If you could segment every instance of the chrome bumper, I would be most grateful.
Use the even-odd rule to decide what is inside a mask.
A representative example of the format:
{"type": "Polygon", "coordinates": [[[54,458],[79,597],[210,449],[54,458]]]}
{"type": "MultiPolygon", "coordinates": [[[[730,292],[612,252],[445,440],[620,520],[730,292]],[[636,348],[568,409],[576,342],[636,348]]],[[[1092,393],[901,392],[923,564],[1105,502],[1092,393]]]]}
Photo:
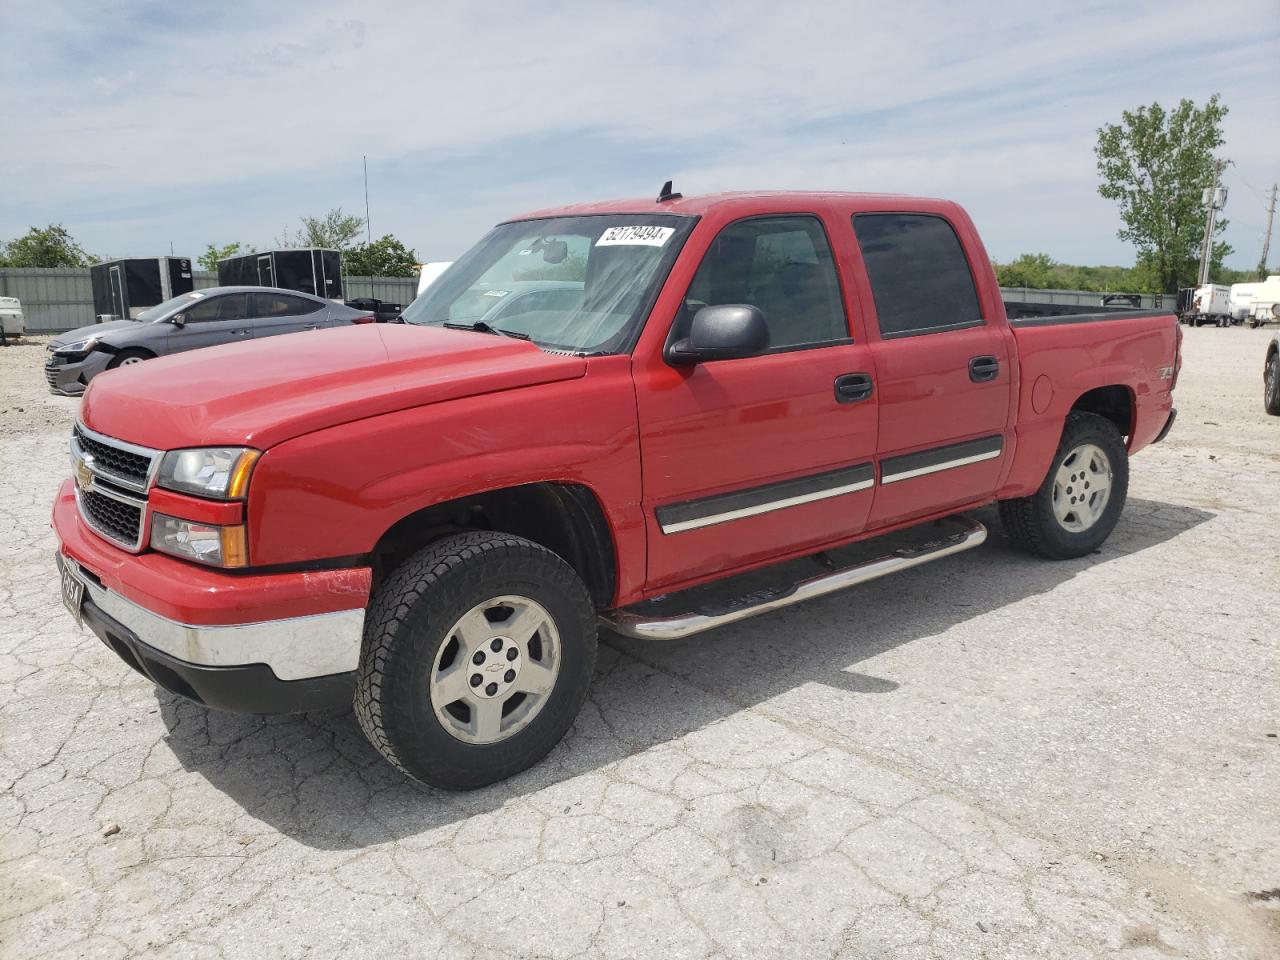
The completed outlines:
{"type": "Polygon", "coordinates": [[[60,562],[73,567],[73,573],[84,583],[85,595],[101,611],[134,633],[142,642],[178,660],[201,667],[232,667],[264,663],[280,681],[298,680],[354,671],[358,665],[365,612],[363,608],[316,615],[233,625],[189,625],[170,620],[95,583],[73,560],[61,555],[60,562]]]}

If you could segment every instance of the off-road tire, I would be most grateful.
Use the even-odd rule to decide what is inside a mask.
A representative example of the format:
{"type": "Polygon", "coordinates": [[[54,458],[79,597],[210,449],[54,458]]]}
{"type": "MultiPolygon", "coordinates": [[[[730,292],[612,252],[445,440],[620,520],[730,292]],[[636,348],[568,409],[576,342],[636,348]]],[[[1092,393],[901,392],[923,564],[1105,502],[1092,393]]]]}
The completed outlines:
{"type": "Polygon", "coordinates": [[[577,573],[558,555],[526,539],[504,533],[472,532],[446,537],[412,555],[376,589],[367,612],[354,697],[355,712],[361,728],[374,747],[405,775],[428,785],[451,790],[473,789],[510,777],[542,759],[565,736],[586,697],[597,657],[596,615],[587,590],[577,573]],[[428,690],[431,673],[447,633],[463,614],[488,598],[508,594],[524,595],[542,605],[552,617],[559,635],[559,673],[547,702],[527,726],[503,740],[487,744],[468,744],[448,733],[433,711],[428,690]]]}
{"type": "Polygon", "coordinates": [[[1272,353],[1268,359],[1264,369],[1264,408],[1268,414],[1280,416],[1280,350],[1272,353]]]}
{"type": "Polygon", "coordinates": [[[1076,411],[1068,415],[1060,443],[1040,488],[1029,497],[999,501],[999,513],[1007,536],[1015,545],[1031,553],[1050,559],[1071,559],[1087,555],[1100,547],[1114,529],[1125,504],[1128,478],[1128,455],[1122,436],[1113,422],[1099,415],[1076,411]],[[1112,473],[1111,495],[1101,516],[1093,526],[1077,533],[1063,528],[1055,515],[1052,500],[1055,475],[1068,455],[1082,444],[1094,444],[1102,450],[1109,460],[1112,473]]]}
{"type": "Polygon", "coordinates": [[[124,365],[127,361],[132,360],[143,361],[156,358],[153,354],[148,351],[134,348],[135,349],[126,349],[119,352],[108,362],[107,369],[114,369],[124,365]]]}

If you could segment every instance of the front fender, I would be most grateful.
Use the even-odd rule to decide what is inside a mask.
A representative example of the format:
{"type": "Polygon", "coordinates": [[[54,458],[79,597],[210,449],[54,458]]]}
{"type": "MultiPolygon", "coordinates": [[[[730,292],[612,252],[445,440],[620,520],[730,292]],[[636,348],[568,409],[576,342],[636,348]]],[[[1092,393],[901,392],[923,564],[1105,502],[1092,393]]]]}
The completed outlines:
{"type": "Polygon", "coordinates": [[[639,445],[628,357],[593,358],[588,374],[579,379],[440,403],[348,423],[288,440],[268,450],[255,466],[247,507],[251,563],[255,566],[302,563],[367,554],[394,523],[427,507],[469,496],[536,482],[573,483],[589,488],[601,505],[619,553],[619,593],[643,581],[644,531],[640,499],[639,445]]]}

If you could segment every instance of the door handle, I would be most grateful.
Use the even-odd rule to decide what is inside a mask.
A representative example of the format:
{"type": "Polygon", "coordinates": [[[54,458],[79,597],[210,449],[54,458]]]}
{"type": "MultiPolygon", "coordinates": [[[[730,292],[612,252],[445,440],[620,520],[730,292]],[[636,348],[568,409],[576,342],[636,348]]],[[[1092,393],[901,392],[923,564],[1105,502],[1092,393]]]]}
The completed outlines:
{"type": "Polygon", "coordinates": [[[304,329],[309,330],[317,330],[321,328],[319,324],[309,324],[304,327],[304,329]]]}
{"type": "Polygon", "coordinates": [[[970,359],[969,364],[969,376],[972,382],[978,383],[990,381],[996,379],[999,373],[999,362],[994,356],[980,356],[970,359]]]}
{"type": "Polygon", "coordinates": [[[229,330],[230,335],[235,336],[246,336],[250,334],[250,330],[247,329],[229,330]]]}
{"type": "Polygon", "coordinates": [[[853,403],[868,399],[873,394],[873,380],[870,373],[851,373],[836,377],[834,382],[835,396],[837,402],[842,404],[853,403]]]}

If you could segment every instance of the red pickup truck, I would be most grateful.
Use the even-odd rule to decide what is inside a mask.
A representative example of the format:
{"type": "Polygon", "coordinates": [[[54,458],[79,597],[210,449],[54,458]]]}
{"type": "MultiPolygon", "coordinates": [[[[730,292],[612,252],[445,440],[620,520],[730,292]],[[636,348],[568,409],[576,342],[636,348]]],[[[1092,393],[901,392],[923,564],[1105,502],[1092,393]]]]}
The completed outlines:
{"type": "Polygon", "coordinates": [[[111,372],[90,383],[71,440],[73,474],[53,505],[63,597],[74,617],[155,684],[214,708],[281,713],[354,702],[359,723],[377,749],[408,776],[448,788],[471,788],[511,775],[544,757],[573,722],[594,671],[598,624],[632,637],[679,638],[979,545],[986,530],[961,512],[996,501],[1009,538],[1045,558],[1080,558],[1111,533],[1125,502],[1129,455],[1168,432],[1180,359],[1180,330],[1172,312],[1124,311],[1011,318],[971,219],[954,202],[870,194],[770,193],[684,198],[667,190],[656,200],[607,202],[543,211],[498,225],[403,313],[404,323],[325,331],[193,352],[111,372]],[[880,557],[760,587],[762,569],[793,571],[799,558],[934,520],[928,540],[880,557]],[[710,581],[733,587],[750,570],[751,590],[707,601],[710,581]]]}

